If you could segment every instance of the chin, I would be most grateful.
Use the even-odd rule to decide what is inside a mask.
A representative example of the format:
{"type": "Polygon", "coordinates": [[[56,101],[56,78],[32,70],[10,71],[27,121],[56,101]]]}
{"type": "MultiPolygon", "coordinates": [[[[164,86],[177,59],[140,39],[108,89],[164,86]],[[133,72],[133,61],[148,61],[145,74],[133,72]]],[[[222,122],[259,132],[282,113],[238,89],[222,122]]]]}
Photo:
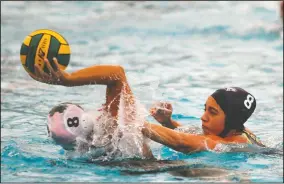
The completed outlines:
{"type": "Polygon", "coordinates": [[[209,135],[210,134],[206,127],[204,126],[202,126],[203,134],[205,135],[209,135]]]}
{"type": "Polygon", "coordinates": [[[205,135],[209,135],[210,134],[207,130],[203,129],[203,134],[205,135]]]}
{"type": "Polygon", "coordinates": [[[211,134],[205,131],[203,131],[203,134],[205,135],[209,135],[211,134]]]}

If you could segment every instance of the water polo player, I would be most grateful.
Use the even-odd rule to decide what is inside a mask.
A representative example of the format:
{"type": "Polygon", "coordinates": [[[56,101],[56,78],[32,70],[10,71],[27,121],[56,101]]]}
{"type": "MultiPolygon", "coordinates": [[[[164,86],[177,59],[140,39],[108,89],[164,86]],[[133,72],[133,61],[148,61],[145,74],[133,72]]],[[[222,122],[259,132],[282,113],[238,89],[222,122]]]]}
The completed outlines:
{"type": "MultiPolygon", "coordinates": [[[[86,147],[99,148],[103,147],[105,152],[118,152],[125,148],[127,143],[132,145],[132,153],[142,157],[151,158],[154,156],[146,143],[146,141],[141,132],[141,127],[140,130],[128,128],[126,132],[117,131],[120,125],[120,130],[124,127],[133,124],[137,117],[136,109],[133,108],[136,104],[135,100],[126,78],[124,70],[121,66],[101,65],[97,65],[85,68],[72,73],[68,73],[62,70],[58,67],[58,62],[56,58],[54,58],[55,68],[52,68],[48,60],[46,58],[44,61],[50,73],[48,74],[42,71],[39,66],[35,65],[35,75],[30,75],[36,80],[44,83],[71,87],[72,86],[78,86],[94,84],[106,85],[106,101],[102,108],[92,114],[85,111],[81,106],[70,103],[64,103],[52,108],[48,115],[48,132],[53,139],[65,149],[74,149],[74,146],[78,145],[78,142],[86,147]],[[130,131],[138,131],[141,136],[136,139],[140,140],[135,142],[133,132],[130,131]],[[119,114],[122,119],[123,124],[117,124],[119,114]],[[119,146],[117,140],[119,139],[123,139],[124,143],[119,146]],[[119,112],[119,108],[123,108],[123,111],[119,112]],[[123,100],[123,104],[119,103],[123,100]]],[[[143,120],[140,125],[143,126],[143,120]]]]}
{"type": "MultiPolygon", "coordinates": [[[[92,141],[91,147],[102,147],[111,144],[112,139],[117,125],[115,120],[117,120],[119,107],[123,98],[124,106],[124,112],[128,114],[124,121],[131,124],[136,113],[136,108],[130,108],[135,102],[135,100],[128,83],[122,66],[101,65],[97,65],[74,72],[70,74],[58,68],[57,60],[53,59],[56,65],[55,71],[46,59],[45,62],[50,72],[50,75],[46,74],[37,66],[35,66],[35,72],[34,79],[45,83],[66,86],[77,86],[93,84],[103,84],[107,86],[106,95],[106,102],[102,109],[103,114],[95,118],[86,113],[80,106],[68,103],[57,106],[49,113],[48,122],[48,128],[53,139],[67,149],[78,140],[88,141],[92,141]],[[97,123],[97,120],[104,117],[108,117],[105,119],[112,121],[101,121],[106,124],[97,123]],[[94,126],[90,130],[88,126],[94,126]]],[[[204,150],[209,149],[214,149],[218,143],[255,143],[264,146],[255,137],[251,132],[245,129],[243,125],[253,112],[256,106],[256,100],[251,94],[240,88],[227,88],[218,90],[209,97],[205,106],[205,112],[201,119],[202,120],[204,135],[198,135],[179,132],[162,126],[145,122],[142,131],[144,135],[152,140],[182,152],[187,152],[204,150]]],[[[144,157],[153,157],[149,147],[144,140],[141,149],[144,157]]],[[[164,125],[175,127],[179,125],[178,121],[173,125],[168,125],[174,121],[163,122],[164,125]]]]}
{"type": "Polygon", "coordinates": [[[164,104],[165,109],[152,108],[151,111],[154,118],[164,126],[147,123],[143,131],[144,135],[155,141],[168,146],[174,149],[185,153],[210,149],[214,149],[218,143],[226,144],[239,143],[255,144],[260,146],[265,147],[256,137],[251,131],[244,127],[244,124],[252,114],[256,107],[256,100],[254,96],[246,91],[238,87],[227,88],[219,89],[210,96],[208,98],[205,105],[204,113],[201,118],[202,124],[203,134],[199,135],[180,132],[171,129],[178,128],[181,124],[171,119],[172,109],[171,104],[164,104]]]}

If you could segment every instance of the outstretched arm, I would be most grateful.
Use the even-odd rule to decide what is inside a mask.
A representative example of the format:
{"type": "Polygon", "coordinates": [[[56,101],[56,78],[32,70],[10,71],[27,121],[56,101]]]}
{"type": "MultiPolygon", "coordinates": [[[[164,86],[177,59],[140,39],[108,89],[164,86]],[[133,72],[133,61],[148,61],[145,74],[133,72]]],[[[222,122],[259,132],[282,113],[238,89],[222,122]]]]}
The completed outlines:
{"type": "Polygon", "coordinates": [[[198,135],[179,132],[176,131],[162,126],[146,122],[142,130],[143,134],[147,137],[156,142],[160,143],[173,149],[180,152],[187,153],[205,150],[211,149],[211,150],[215,148],[215,146],[219,143],[228,143],[230,142],[222,138],[214,135],[198,135]]]}
{"type": "Polygon", "coordinates": [[[72,73],[68,73],[65,71],[60,69],[56,58],[53,59],[56,68],[52,68],[48,60],[45,58],[45,63],[47,67],[50,72],[50,75],[42,71],[39,66],[35,65],[35,75],[31,75],[31,77],[38,81],[49,84],[59,85],[66,86],[78,86],[94,84],[99,84],[107,86],[106,97],[106,106],[113,116],[117,115],[120,96],[122,91],[126,94],[127,102],[134,103],[134,98],[131,90],[128,84],[125,74],[124,70],[121,66],[103,65],[97,65],[89,67],[76,71],[72,73]]]}

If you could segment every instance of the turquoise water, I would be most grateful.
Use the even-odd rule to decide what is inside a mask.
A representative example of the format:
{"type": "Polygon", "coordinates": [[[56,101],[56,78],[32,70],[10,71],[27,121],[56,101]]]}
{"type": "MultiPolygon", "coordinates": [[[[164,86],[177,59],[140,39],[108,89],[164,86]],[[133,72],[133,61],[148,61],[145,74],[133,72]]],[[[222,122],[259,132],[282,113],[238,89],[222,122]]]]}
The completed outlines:
{"type": "MultiPolygon", "coordinates": [[[[194,182],[199,181],[241,181],[264,182],[283,182],[283,43],[277,2],[59,2],[45,2],[1,2],[1,181],[28,182],[92,182],[120,182],[131,181],[135,182],[180,181],[194,182]],[[246,124],[269,148],[278,150],[277,153],[226,153],[204,152],[187,155],[176,152],[157,143],[151,142],[150,144],[156,158],[160,160],[185,160],[188,164],[186,169],[199,168],[216,168],[225,170],[226,175],[193,177],[181,172],[177,174],[170,172],[171,168],[161,169],[157,168],[147,172],[135,166],[112,166],[89,162],[84,158],[68,159],[66,153],[61,147],[56,145],[47,137],[46,126],[46,117],[49,110],[58,103],[68,101],[76,102],[89,109],[102,105],[105,92],[105,86],[90,86],[67,88],[42,84],[31,79],[21,66],[19,58],[20,45],[26,35],[35,30],[43,28],[53,29],[61,33],[70,43],[72,52],[71,61],[66,71],[72,71],[95,64],[119,64],[123,66],[136,97],[148,108],[155,102],[160,100],[172,102],[174,110],[173,117],[185,125],[199,126],[205,100],[216,89],[229,86],[239,86],[251,92],[257,98],[257,107],[253,115],[246,124]],[[131,174],[123,171],[135,171],[131,174]]],[[[147,117],[148,121],[153,121],[152,117],[147,117]]]]}

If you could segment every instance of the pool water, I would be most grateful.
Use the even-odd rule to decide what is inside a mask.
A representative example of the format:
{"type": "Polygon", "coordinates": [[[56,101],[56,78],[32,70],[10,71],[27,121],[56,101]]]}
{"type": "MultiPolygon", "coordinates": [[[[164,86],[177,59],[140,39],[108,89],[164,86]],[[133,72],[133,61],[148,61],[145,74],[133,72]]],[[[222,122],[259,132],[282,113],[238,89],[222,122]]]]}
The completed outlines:
{"type": "MultiPolygon", "coordinates": [[[[30,2],[1,2],[1,181],[27,182],[143,182],[184,181],[188,182],[211,181],[283,182],[283,30],[279,14],[278,2],[152,2],[30,2]],[[148,109],[157,101],[170,101],[173,105],[173,118],[179,121],[186,126],[200,126],[204,103],[209,95],[219,87],[238,86],[250,91],[257,98],[257,108],[246,124],[269,148],[278,151],[253,153],[239,152],[233,153],[208,151],[186,155],[153,142],[149,143],[157,160],[170,160],[174,163],[181,161],[186,162],[186,167],[181,167],[177,164],[158,167],[158,162],[137,161],[141,164],[149,164],[143,168],[134,164],[104,165],[87,161],[85,158],[69,158],[64,150],[48,137],[46,128],[47,114],[52,107],[61,102],[72,101],[90,109],[97,107],[104,102],[105,86],[88,86],[68,88],[60,86],[51,86],[37,82],[27,75],[20,63],[19,56],[20,46],[26,35],[35,30],[43,28],[53,29],[61,33],[69,42],[72,50],[71,61],[67,69],[69,72],[95,64],[119,64],[124,67],[130,84],[137,98],[148,109]],[[189,174],[199,169],[204,173],[207,168],[211,174],[199,176],[189,174]],[[213,167],[222,172],[213,176],[213,167]]],[[[147,120],[155,122],[150,115],[147,120]]]]}

